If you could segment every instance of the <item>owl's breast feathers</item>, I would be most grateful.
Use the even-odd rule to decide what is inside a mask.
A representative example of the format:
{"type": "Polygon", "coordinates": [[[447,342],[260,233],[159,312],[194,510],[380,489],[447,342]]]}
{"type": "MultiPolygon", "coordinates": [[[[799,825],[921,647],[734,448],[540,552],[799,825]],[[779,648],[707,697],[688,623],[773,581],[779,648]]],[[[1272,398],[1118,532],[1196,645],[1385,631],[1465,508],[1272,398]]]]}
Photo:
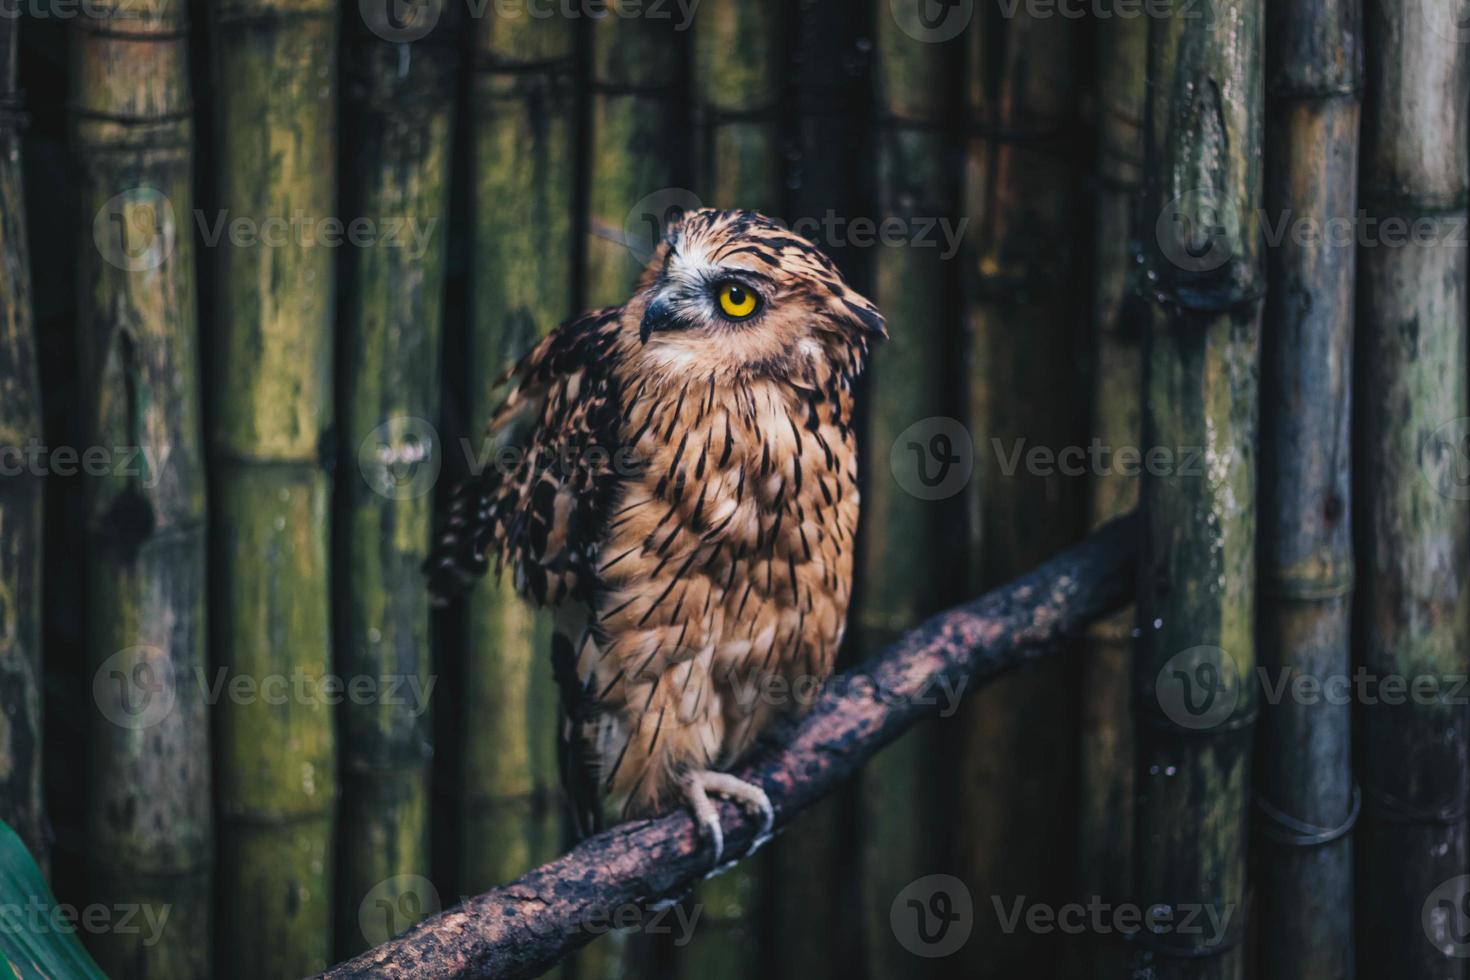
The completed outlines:
{"type": "Polygon", "coordinates": [[[506,454],[459,495],[428,568],[436,595],[460,591],[495,558],[512,566],[519,591],[537,605],[588,606],[590,627],[574,642],[579,703],[566,702],[578,751],[625,814],[647,812],[666,802],[683,769],[727,765],[740,756],[773,715],[803,708],[831,672],[848,606],[858,509],[851,387],[867,352],[861,341],[818,355],[797,355],[780,370],[747,375],[685,374],[647,369],[636,330],[611,309],[568,323],[541,342],[511,374],[514,386],[490,425],[497,442],[525,450],[506,454]]]}

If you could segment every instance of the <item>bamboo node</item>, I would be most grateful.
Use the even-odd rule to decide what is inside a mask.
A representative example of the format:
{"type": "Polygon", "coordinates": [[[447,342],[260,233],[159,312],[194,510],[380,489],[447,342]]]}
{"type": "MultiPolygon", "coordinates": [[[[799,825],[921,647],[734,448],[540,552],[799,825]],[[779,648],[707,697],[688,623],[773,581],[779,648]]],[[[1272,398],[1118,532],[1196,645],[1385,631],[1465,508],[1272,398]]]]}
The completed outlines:
{"type": "Polygon", "coordinates": [[[1312,847],[1324,845],[1346,837],[1353,829],[1361,812],[1362,802],[1361,788],[1355,781],[1348,815],[1337,827],[1323,828],[1292,817],[1272,804],[1260,795],[1255,795],[1254,802],[1261,816],[1268,822],[1262,828],[1262,835],[1278,845],[1292,847],[1312,847]]]}
{"type": "Polygon", "coordinates": [[[1381,823],[1396,824],[1413,824],[1437,826],[1454,826],[1466,820],[1468,799],[1465,795],[1452,802],[1433,808],[1422,807],[1408,802],[1368,784],[1366,790],[1372,816],[1381,823]]]}

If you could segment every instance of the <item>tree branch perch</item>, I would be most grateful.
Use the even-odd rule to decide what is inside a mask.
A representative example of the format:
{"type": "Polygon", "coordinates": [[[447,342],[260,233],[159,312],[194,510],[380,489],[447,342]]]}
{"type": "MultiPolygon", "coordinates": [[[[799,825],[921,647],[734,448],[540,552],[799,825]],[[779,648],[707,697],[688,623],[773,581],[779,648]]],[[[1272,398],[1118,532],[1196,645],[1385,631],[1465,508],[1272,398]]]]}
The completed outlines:
{"type": "MultiPolygon", "coordinates": [[[[867,760],[922,718],[937,714],[944,701],[937,691],[971,691],[1004,671],[1041,654],[1051,642],[1124,605],[1133,594],[1136,533],[1132,516],[1111,523],[1082,543],[1055,556],[1019,580],[926,621],[884,651],[834,679],[784,744],[766,750],[737,772],[741,778],[763,786],[775,808],[777,828],[857,772],[867,760]]],[[[699,840],[691,816],[682,809],[659,817],[628,822],[585,840],[565,855],[521,877],[423,921],[403,935],[321,974],[327,978],[523,978],[537,976],[601,932],[611,909],[678,899],[709,872],[710,850],[699,840]]],[[[754,840],[759,821],[729,803],[720,803],[727,853],[741,854],[754,840]]]]}

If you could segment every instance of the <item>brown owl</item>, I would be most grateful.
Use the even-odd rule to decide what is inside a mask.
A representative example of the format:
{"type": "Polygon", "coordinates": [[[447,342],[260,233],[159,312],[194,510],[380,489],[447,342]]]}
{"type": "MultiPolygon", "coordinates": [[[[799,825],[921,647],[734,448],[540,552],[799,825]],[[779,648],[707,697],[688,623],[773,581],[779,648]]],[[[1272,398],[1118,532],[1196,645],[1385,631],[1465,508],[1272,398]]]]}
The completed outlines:
{"type": "Polygon", "coordinates": [[[508,394],[489,424],[502,460],[458,490],[446,526],[425,566],[433,594],[442,600],[464,590],[494,562],[512,567],[519,592],[532,603],[557,610],[552,666],[562,693],[562,776],[583,834],[601,828],[605,805],[622,818],[651,814],[675,799],[686,800],[719,859],[724,837],[709,793],[726,796],[773,820],[765,791],[726,773],[774,718],[799,708],[797,693],[827,680],[843,635],[859,510],[852,390],[873,342],[886,336],[884,320],[813,244],[753,212],[700,210],[672,224],[626,305],[585,314],[553,331],[507,374],[508,394]]]}

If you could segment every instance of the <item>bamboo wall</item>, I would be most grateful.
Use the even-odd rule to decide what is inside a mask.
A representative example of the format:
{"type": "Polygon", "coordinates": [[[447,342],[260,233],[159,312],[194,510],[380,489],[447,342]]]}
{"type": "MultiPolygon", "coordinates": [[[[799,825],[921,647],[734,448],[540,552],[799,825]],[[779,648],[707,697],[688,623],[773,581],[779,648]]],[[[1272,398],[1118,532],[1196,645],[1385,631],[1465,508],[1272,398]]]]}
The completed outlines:
{"type": "Polygon", "coordinates": [[[417,569],[452,484],[488,460],[481,436],[501,371],[570,314],[626,299],[662,220],[698,205],[761,209],[816,240],[886,315],[891,336],[862,384],[862,493],[856,591],[840,666],[855,664],[931,612],[1004,582],[1116,514],[1143,508],[1139,603],[890,746],[852,785],[803,814],[759,855],[683,898],[678,914],[597,940],[555,971],[568,980],[657,977],[1461,978],[1468,953],[1470,718],[1453,698],[1323,704],[1280,690],[1357,671],[1453,684],[1470,670],[1470,373],[1464,221],[1470,201],[1470,24],[1441,0],[1099,0],[1080,5],[994,0],[582,0],[334,4],[331,0],[44,0],[0,21],[0,452],[6,465],[30,444],[102,451],[100,472],[72,477],[54,455],[0,474],[0,812],[46,869],[62,902],[167,913],[159,935],[100,927],[82,936],[105,970],[123,978],[309,975],[557,854],[571,842],[559,803],[548,623],[492,578],[446,611],[431,612],[417,569]],[[1070,929],[1026,917],[1069,905],[1212,911],[1219,928],[1121,932],[1114,919],[1070,929]],[[1385,221],[1423,232],[1392,244],[1385,221]]]}

